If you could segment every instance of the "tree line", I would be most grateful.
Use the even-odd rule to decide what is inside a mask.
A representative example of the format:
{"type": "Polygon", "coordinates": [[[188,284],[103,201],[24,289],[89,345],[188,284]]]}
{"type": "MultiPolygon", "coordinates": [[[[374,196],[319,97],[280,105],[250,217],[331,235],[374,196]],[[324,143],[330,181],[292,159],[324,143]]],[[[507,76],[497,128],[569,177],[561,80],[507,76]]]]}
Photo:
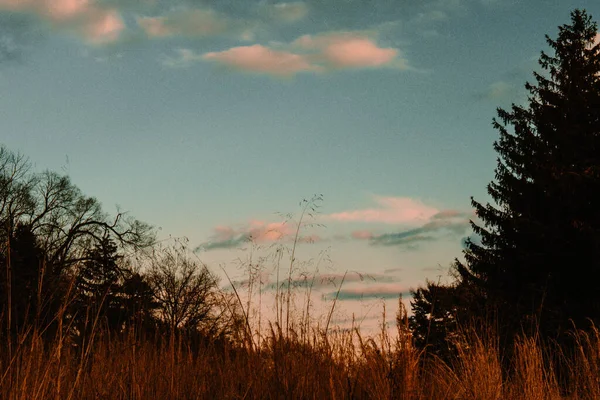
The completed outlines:
{"type": "Polygon", "coordinates": [[[208,335],[222,335],[232,332],[239,319],[235,303],[219,289],[217,277],[188,252],[184,241],[180,240],[167,246],[158,244],[152,227],[118,210],[113,216],[105,212],[97,199],[87,196],[65,176],[50,171],[34,172],[30,160],[0,145],[0,271],[0,320],[2,324],[0,335],[12,343],[32,329],[49,339],[54,339],[58,334],[71,336],[74,343],[83,346],[91,334],[100,328],[116,334],[134,330],[141,335],[159,332],[184,332],[208,335]]]}

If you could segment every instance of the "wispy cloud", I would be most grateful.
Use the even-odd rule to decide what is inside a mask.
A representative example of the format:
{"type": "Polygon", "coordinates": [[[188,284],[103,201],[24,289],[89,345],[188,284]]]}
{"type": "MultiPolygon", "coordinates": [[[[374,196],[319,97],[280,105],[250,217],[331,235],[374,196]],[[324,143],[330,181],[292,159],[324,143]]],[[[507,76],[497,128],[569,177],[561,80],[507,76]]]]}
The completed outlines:
{"type": "Polygon", "coordinates": [[[104,6],[100,3],[89,0],[0,0],[0,10],[6,10],[33,14],[50,24],[53,28],[77,34],[88,42],[94,44],[102,44],[116,41],[125,28],[125,24],[117,8],[104,6]]]}
{"type": "Polygon", "coordinates": [[[398,268],[392,268],[384,270],[384,274],[395,274],[399,272],[403,272],[404,270],[404,268],[396,267],[398,268]]]}
{"type": "MultiPolygon", "coordinates": [[[[295,228],[292,223],[284,222],[268,222],[257,220],[252,220],[246,224],[239,226],[218,226],[214,228],[214,232],[210,239],[196,247],[195,251],[206,251],[218,249],[228,249],[240,247],[250,242],[259,243],[271,243],[280,241],[293,240],[295,236],[295,228]]],[[[298,237],[298,243],[314,243],[322,240],[317,234],[308,234],[298,237]]]]}
{"type": "MultiPolygon", "coordinates": [[[[317,290],[338,288],[341,285],[346,285],[356,283],[372,284],[375,283],[391,283],[398,280],[393,276],[382,274],[363,273],[356,271],[350,271],[344,274],[339,273],[310,275],[310,274],[303,275],[292,280],[292,287],[307,287],[312,286],[313,289],[317,290]]],[[[270,288],[275,289],[275,283],[270,288]]]]}
{"type": "Polygon", "coordinates": [[[423,243],[436,241],[443,237],[464,235],[467,231],[469,227],[469,219],[470,215],[452,210],[447,210],[432,215],[426,223],[416,228],[409,229],[394,233],[377,234],[369,232],[356,233],[351,236],[355,239],[366,240],[372,245],[387,246],[396,246],[410,248],[414,248],[423,243]]]}
{"type": "Polygon", "coordinates": [[[339,292],[333,291],[323,295],[323,300],[331,300],[336,298],[341,301],[354,300],[390,299],[398,298],[401,294],[404,298],[409,295],[409,290],[405,285],[397,284],[389,284],[385,285],[367,285],[350,288],[341,289],[339,292]]]}
{"type": "Polygon", "coordinates": [[[373,238],[374,235],[373,232],[366,230],[361,230],[359,231],[355,231],[351,233],[351,238],[361,240],[369,239],[373,238]]]}
{"type": "Polygon", "coordinates": [[[32,17],[19,13],[8,13],[4,14],[0,13],[0,63],[8,61],[19,60],[25,47],[29,46],[39,38],[39,34],[32,17]]]}
{"type": "Polygon", "coordinates": [[[486,100],[498,101],[514,99],[518,94],[518,88],[514,84],[503,81],[498,81],[491,84],[484,90],[476,95],[477,99],[486,100]]]}
{"type": "Polygon", "coordinates": [[[185,48],[180,48],[175,50],[175,55],[171,56],[165,56],[161,61],[164,66],[174,68],[178,68],[187,67],[193,64],[202,60],[203,58],[201,54],[196,54],[193,50],[185,48]]]}
{"type": "MultiPolygon", "coordinates": [[[[374,199],[380,206],[371,208],[347,211],[331,214],[324,217],[327,219],[345,222],[364,222],[394,224],[411,224],[426,221],[439,212],[439,210],[425,204],[419,200],[406,197],[385,197],[375,196],[374,199]]],[[[368,231],[360,231],[353,234],[358,238],[369,239],[368,231]]]]}
{"type": "Polygon", "coordinates": [[[261,6],[260,11],[263,16],[268,20],[277,22],[288,23],[293,23],[302,20],[308,15],[309,10],[306,3],[299,1],[297,2],[286,2],[271,4],[265,4],[261,6]]]}
{"type": "Polygon", "coordinates": [[[147,36],[157,38],[175,36],[206,37],[222,34],[232,25],[231,20],[225,16],[211,9],[177,9],[163,16],[149,17],[137,17],[137,24],[143,29],[147,36]]]}

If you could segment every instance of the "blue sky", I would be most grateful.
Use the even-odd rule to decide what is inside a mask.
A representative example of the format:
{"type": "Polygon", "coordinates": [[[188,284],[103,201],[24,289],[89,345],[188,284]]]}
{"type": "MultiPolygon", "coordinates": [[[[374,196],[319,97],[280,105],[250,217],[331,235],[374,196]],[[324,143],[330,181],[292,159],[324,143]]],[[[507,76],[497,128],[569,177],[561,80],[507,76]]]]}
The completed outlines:
{"type": "Polygon", "coordinates": [[[293,2],[262,1],[138,0],[0,0],[0,142],[29,156],[38,169],[64,170],[85,193],[97,197],[110,212],[117,205],[159,228],[159,237],[186,236],[201,259],[215,268],[222,263],[228,268],[247,252],[240,250],[249,234],[263,250],[275,242],[289,245],[295,229],[275,212],[299,212],[298,202],[315,194],[324,195],[317,221],[326,227],[306,228],[300,254],[308,259],[328,249],[330,261],[324,277],[339,276],[349,269],[378,279],[351,279],[342,297],[348,303],[404,292],[427,279],[436,279],[461,252],[461,240],[470,233],[466,223],[472,216],[469,197],[487,201],[485,187],[492,177],[496,157],[491,146],[498,134],[490,127],[497,107],[525,100],[524,82],[531,79],[540,50],[546,49],[544,35],[556,36],[557,26],[569,22],[569,13],[574,7],[585,8],[597,19],[600,14],[598,1],[434,0],[312,0],[293,2]]]}

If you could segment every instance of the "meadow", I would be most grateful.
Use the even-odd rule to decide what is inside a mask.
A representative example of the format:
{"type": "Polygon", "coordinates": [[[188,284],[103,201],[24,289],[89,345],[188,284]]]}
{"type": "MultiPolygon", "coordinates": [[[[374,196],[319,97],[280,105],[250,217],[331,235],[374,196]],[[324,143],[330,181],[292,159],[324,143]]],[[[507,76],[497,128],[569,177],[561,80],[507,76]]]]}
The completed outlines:
{"type": "MultiPolygon", "coordinates": [[[[449,360],[443,360],[415,347],[408,328],[406,311],[400,303],[394,335],[383,322],[380,334],[362,336],[359,328],[344,329],[307,326],[305,322],[295,320],[285,331],[275,324],[259,338],[244,325],[227,337],[187,336],[183,334],[162,334],[147,336],[133,327],[120,335],[110,334],[97,320],[85,346],[78,347],[66,336],[57,335],[50,343],[34,327],[24,330],[12,347],[3,344],[0,356],[0,399],[49,399],[412,399],[600,399],[600,333],[596,328],[592,332],[572,331],[576,351],[564,352],[556,346],[540,343],[534,336],[517,339],[510,360],[505,359],[505,349],[498,348],[498,339],[489,328],[467,328],[453,339],[456,351],[449,360]]],[[[385,321],[385,309],[380,320],[385,321]]]]}

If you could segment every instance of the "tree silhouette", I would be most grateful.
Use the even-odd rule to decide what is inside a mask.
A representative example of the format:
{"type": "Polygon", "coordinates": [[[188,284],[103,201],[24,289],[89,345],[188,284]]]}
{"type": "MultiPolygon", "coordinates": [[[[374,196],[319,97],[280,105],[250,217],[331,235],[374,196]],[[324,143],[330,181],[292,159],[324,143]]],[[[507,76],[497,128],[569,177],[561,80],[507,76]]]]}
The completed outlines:
{"type": "Polygon", "coordinates": [[[596,286],[600,273],[600,140],[600,46],[594,43],[598,27],[584,11],[576,10],[571,13],[571,24],[560,26],[557,40],[545,37],[554,54],[542,53],[539,62],[545,73],[534,73],[537,84],[525,84],[529,94],[528,107],[513,105],[510,110],[499,109],[494,125],[501,136],[494,146],[499,155],[495,180],[488,185],[488,191],[496,205],[471,202],[484,226],[472,223],[473,230],[481,237],[481,245],[468,240],[464,263],[457,261],[456,266],[462,278],[476,285],[485,294],[484,299],[499,318],[499,330],[510,335],[521,331],[539,330],[546,336],[555,336],[569,326],[569,318],[581,327],[589,317],[598,320],[600,313],[600,298],[596,286]]]}
{"type": "Polygon", "coordinates": [[[488,186],[488,192],[496,204],[482,204],[472,199],[472,204],[482,224],[470,223],[482,242],[466,241],[465,262],[457,260],[454,265],[458,280],[451,286],[431,284],[417,291],[413,307],[415,313],[414,328],[418,338],[430,327],[436,327],[436,315],[427,314],[427,308],[438,307],[437,312],[457,317],[456,302],[464,304],[473,318],[493,319],[505,344],[517,334],[538,332],[547,338],[555,338],[574,324],[584,328],[589,318],[600,323],[600,296],[596,288],[600,277],[600,115],[600,45],[594,42],[597,34],[597,26],[585,11],[576,10],[571,13],[571,24],[561,26],[556,40],[546,37],[553,54],[542,52],[539,63],[544,72],[533,74],[537,83],[524,85],[529,93],[527,106],[512,105],[510,110],[498,109],[498,117],[492,124],[500,133],[494,147],[499,156],[494,179],[488,186]]]}
{"type": "Polygon", "coordinates": [[[73,312],[76,317],[75,325],[81,336],[85,336],[97,323],[110,330],[120,330],[123,324],[121,295],[120,296],[123,273],[119,263],[122,258],[114,241],[109,236],[104,236],[94,247],[87,251],[86,261],[81,264],[76,276],[76,298],[73,312]]]}
{"type": "Polygon", "coordinates": [[[454,351],[454,340],[460,326],[472,323],[472,318],[479,313],[475,288],[470,285],[465,281],[457,281],[449,285],[436,283],[428,281],[426,286],[411,291],[412,298],[411,305],[414,314],[409,318],[409,324],[416,346],[420,348],[426,348],[430,354],[434,354],[445,360],[449,360],[454,351]]]}
{"type": "MultiPolygon", "coordinates": [[[[3,272],[0,276],[0,313],[6,336],[14,336],[18,329],[35,321],[35,326],[50,336],[54,330],[49,326],[57,322],[58,305],[70,303],[72,299],[65,296],[70,292],[70,282],[80,273],[77,283],[78,294],[87,293],[86,305],[97,304],[98,294],[104,290],[111,295],[107,299],[107,310],[98,310],[112,315],[109,320],[113,327],[120,326],[119,316],[126,313],[122,302],[129,296],[112,289],[117,269],[108,260],[115,255],[118,246],[122,251],[149,248],[155,239],[151,227],[120,212],[111,217],[103,211],[100,203],[94,198],[86,196],[67,177],[49,171],[34,173],[27,158],[0,145],[0,260],[3,272]],[[93,248],[98,243],[101,248],[93,248]]],[[[146,288],[132,281],[128,287],[131,296],[146,296],[146,288]]],[[[119,284],[123,283],[125,276],[121,274],[119,284]]]]}
{"type": "Polygon", "coordinates": [[[213,314],[219,301],[217,296],[218,288],[218,280],[208,269],[205,265],[200,264],[189,258],[184,245],[176,245],[175,246],[159,249],[156,253],[148,273],[148,280],[153,292],[155,301],[158,306],[158,312],[162,320],[172,332],[179,329],[193,330],[200,329],[208,329],[216,323],[218,318],[213,314]]]}

